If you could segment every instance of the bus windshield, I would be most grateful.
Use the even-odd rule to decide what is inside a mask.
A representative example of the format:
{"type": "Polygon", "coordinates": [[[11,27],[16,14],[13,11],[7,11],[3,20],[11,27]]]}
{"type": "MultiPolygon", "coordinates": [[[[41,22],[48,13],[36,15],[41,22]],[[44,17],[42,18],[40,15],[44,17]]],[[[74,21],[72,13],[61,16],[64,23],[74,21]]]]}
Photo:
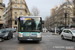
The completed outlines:
{"type": "Polygon", "coordinates": [[[26,32],[30,31],[31,32],[40,31],[41,30],[41,26],[40,17],[36,18],[38,17],[29,18],[29,17],[26,18],[25,16],[24,18],[20,18],[19,25],[19,31],[22,32],[26,32]]]}

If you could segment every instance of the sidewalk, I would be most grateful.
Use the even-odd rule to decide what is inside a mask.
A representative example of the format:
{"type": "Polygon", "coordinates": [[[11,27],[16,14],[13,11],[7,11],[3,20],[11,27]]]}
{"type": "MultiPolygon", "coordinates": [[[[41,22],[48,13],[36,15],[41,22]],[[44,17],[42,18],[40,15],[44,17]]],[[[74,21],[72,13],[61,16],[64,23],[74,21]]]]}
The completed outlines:
{"type": "Polygon", "coordinates": [[[56,34],[52,32],[41,32],[44,34],[48,34],[55,35],[59,35],[59,33],[56,33],[56,34]]]}
{"type": "Polygon", "coordinates": [[[59,33],[49,32],[47,32],[53,35],[59,35],[59,33]]]}
{"type": "Polygon", "coordinates": [[[52,33],[52,35],[59,35],[59,33],[54,34],[56,33],[52,33]]]}

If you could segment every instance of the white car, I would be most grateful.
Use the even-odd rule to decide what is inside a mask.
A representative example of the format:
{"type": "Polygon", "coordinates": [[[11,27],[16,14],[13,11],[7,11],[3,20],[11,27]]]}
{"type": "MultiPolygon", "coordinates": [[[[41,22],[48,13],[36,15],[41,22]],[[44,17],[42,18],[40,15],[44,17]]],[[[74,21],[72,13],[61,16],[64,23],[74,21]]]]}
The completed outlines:
{"type": "Polygon", "coordinates": [[[61,38],[64,39],[70,39],[74,41],[75,41],[75,29],[64,29],[61,34],[61,38]]]}

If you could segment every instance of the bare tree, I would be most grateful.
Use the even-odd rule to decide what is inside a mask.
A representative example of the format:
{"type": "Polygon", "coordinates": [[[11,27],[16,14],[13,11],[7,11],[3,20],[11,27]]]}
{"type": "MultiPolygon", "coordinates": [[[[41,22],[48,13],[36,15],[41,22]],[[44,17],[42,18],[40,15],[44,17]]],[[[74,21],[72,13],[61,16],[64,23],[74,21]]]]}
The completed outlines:
{"type": "Polygon", "coordinates": [[[31,14],[34,16],[39,16],[39,12],[40,13],[37,7],[33,7],[32,10],[31,14]]]}
{"type": "Polygon", "coordinates": [[[49,29],[50,19],[50,17],[48,15],[45,20],[44,25],[47,29],[49,29]]]}

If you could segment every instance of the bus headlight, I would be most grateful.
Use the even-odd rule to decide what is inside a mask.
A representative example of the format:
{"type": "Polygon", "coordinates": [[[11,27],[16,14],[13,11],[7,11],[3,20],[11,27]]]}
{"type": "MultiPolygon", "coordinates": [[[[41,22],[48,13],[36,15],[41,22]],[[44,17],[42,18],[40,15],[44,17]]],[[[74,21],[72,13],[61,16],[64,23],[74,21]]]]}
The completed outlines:
{"type": "Polygon", "coordinates": [[[23,34],[19,33],[19,35],[18,33],[19,37],[23,37],[23,34]]]}
{"type": "Polygon", "coordinates": [[[37,33],[37,37],[40,38],[42,36],[40,32],[38,35],[37,33]]]}

